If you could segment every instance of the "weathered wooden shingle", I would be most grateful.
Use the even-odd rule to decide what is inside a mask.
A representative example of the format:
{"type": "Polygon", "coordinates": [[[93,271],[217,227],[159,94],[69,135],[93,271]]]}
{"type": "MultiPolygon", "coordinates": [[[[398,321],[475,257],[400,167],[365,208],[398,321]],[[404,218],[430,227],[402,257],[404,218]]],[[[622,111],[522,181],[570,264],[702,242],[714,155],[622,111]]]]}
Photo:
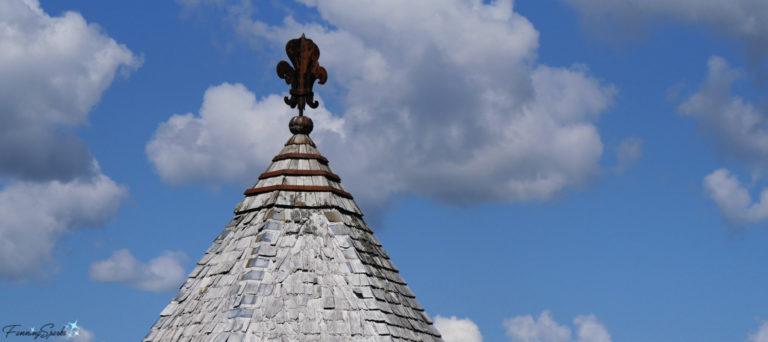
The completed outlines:
{"type": "Polygon", "coordinates": [[[362,219],[362,213],[333,173],[308,136],[297,134],[292,137],[266,171],[297,170],[274,175],[265,173],[252,189],[261,189],[250,194],[238,205],[235,215],[201,258],[178,293],[163,311],[143,341],[216,341],[227,342],[278,341],[441,341],[439,334],[373,233],[362,219]],[[322,171],[333,176],[323,176],[322,171]]]}

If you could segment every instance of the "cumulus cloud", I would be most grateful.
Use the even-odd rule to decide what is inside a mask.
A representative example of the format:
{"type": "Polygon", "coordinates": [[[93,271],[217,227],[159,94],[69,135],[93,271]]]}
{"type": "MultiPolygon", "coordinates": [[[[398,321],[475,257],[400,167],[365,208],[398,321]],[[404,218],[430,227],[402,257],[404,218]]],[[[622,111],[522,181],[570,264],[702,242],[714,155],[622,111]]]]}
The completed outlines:
{"type": "Polygon", "coordinates": [[[483,339],[478,327],[471,319],[459,319],[453,315],[449,318],[438,315],[434,318],[434,324],[437,330],[441,333],[442,337],[445,342],[482,342],[483,339]]]}
{"type": "Polygon", "coordinates": [[[81,175],[96,175],[91,156],[85,143],[73,133],[72,127],[87,124],[88,113],[112,82],[118,69],[128,70],[138,67],[140,61],[131,51],[108,36],[96,25],[87,23],[79,13],[67,12],[58,17],[51,17],[42,10],[37,0],[11,0],[0,3],[0,80],[0,121],[4,122],[0,130],[0,174],[13,177],[34,180],[68,180],[81,175]]]}
{"type": "Polygon", "coordinates": [[[616,172],[621,173],[625,171],[641,157],[643,140],[635,137],[630,137],[622,140],[618,147],[616,149],[616,155],[617,161],[616,172]]]}
{"type": "Polygon", "coordinates": [[[719,33],[728,35],[740,40],[745,43],[752,62],[762,63],[768,52],[768,2],[760,0],[711,0],[707,1],[689,0],[562,0],[578,9],[584,15],[584,21],[603,34],[629,33],[635,35],[638,28],[647,24],[657,24],[656,19],[664,19],[680,21],[709,28],[719,33]],[[628,30],[616,31],[616,27],[623,27],[628,30]]]}
{"type": "MultiPolygon", "coordinates": [[[[713,56],[708,60],[708,73],[697,92],[689,96],[678,108],[678,113],[695,118],[697,122],[707,134],[713,138],[715,151],[724,158],[734,160],[744,165],[755,175],[760,175],[768,166],[768,113],[744,98],[732,93],[733,85],[743,74],[740,70],[733,68],[721,57],[713,56]]],[[[738,179],[725,169],[719,169],[704,178],[704,188],[717,205],[721,213],[729,223],[738,226],[768,220],[768,193],[765,189],[757,202],[753,203],[747,188],[740,183],[738,179]]]]}
{"type": "Polygon", "coordinates": [[[577,342],[611,342],[610,334],[609,334],[604,326],[592,313],[588,315],[581,315],[574,318],[574,324],[577,328],[577,342]]]}
{"type": "Polygon", "coordinates": [[[553,318],[549,311],[544,311],[537,319],[529,315],[518,316],[504,320],[507,338],[512,342],[611,342],[610,336],[603,324],[593,315],[581,315],[574,318],[573,323],[576,328],[576,339],[572,340],[572,334],[571,329],[566,326],[558,324],[553,318]]]}
{"type": "MultiPolygon", "coordinates": [[[[322,48],[320,62],[329,70],[331,86],[341,87],[343,113],[337,113],[330,123],[333,128],[311,134],[351,191],[365,202],[384,202],[394,194],[411,192],[452,203],[466,204],[487,201],[511,202],[549,199],[568,187],[582,185],[598,172],[603,146],[595,122],[610,103],[615,90],[588,75],[586,67],[578,65],[568,68],[546,66],[535,62],[539,35],[528,20],[513,11],[511,0],[491,2],[441,1],[363,1],[351,3],[342,1],[305,2],[319,12],[324,22],[301,25],[288,16],[281,25],[270,25],[252,18],[247,11],[235,20],[237,31],[257,44],[265,44],[275,51],[282,51],[286,41],[304,32],[322,48]]],[[[254,179],[265,167],[242,159],[257,158],[264,160],[275,153],[287,136],[285,111],[272,95],[248,103],[253,96],[227,84],[218,89],[247,100],[250,119],[239,119],[237,132],[272,132],[217,140],[208,137],[226,135],[212,121],[235,119],[225,109],[208,106],[210,88],[199,115],[176,116],[161,125],[147,148],[149,158],[162,178],[176,185],[204,180],[254,179]],[[190,152],[207,165],[213,165],[209,176],[192,176],[178,160],[159,156],[174,154],[174,148],[190,152]],[[260,146],[277,146],[262,151],[260,146]],[[242,155],[228,151],[247,151],[242,155]]],[[[318,125],[331,118],[325,110],[308,112],[318,125]]]]}
{"type": "MultiPolygon", "coordinates": [[[[242,184],[255,180],[271,159],[280,149],[286,138],[287,124],[292,116],[289,107],[284,104],[282,96],[273,95],[257,100],[254,94],[249,91],[241,84],[226,84],[210,87],[205,93],[203,103],[198,116],[191,113],[173,115],[170,119],[159,126],[153,138],[146,146],[146,152],[156,171],[164,180],[172,184],[181,184],[197,182],[226,182],[242,184]]],[[[327,132],[338,132],[340,128],[340,119],[334,118],[323,108],[313,111],[316,124],[315,132],[321,135],[327,132]]]]}
{"type": "Polygon", "coordinates": [[[189,259],[185,253],[178,251],[166,251],[161,255],[144,263],[138,260],[126,249],[121,249],[113,252],[112,256],[108,259],[92,263],[89,269],[91,279],[102,282],[112,282],[121,283],[131,287],[146,291],[160,292],[174,290],[178,288],[186,277],[186,273],[182,264],[189,259]]]}
{"type": "Polygon", "coordinates": [[[731,223],[735,225],[741,225],[768,220],[768,189],[763,189],[760,195],[759,201],[753,203],[752,199],[747,188],[741,183],[735,175],[731,175],[728,169],[718,169],[705,177],[703,181],[704,188],[708,193],[711,199],[716,203],[721,214],[731,223]]]}
{"type": "Polygon", "coordinates": [[[768,156],[768,115],[747,100],[737,95],[733,95],[731,91],[733,84],[741,75],[740,71],[730,67],[726,61],[720,57],[714,56],[709,59],[707,76],[700,86],[698,92],[694,93],[683,102],[678,109],[681,114],[694,117],[702,127],[714,137],[717,143],[716,148],[726,156],[737,160],[755,168],[763,168],[767,166],[768,156]]]}
{"type": "Polygon", "coordinates": [[[103,224],[115,214],[128,190],[119,186],[106,176],[101,174],[88,180],[78,179],[67,182],[56,181],[40,182],[18,181],[5,186],[0,192],[0,278],[27,279],[41,276],[44,272],[51,271],[51,255],[57,242],[61,236],[76,229],[103,224]]]}
{"type": "Polygon", "coordinates": [[[94,24],[88,24],[79,13],[69,12],[53,17],[44,12],[37,0],[8,0],[0,2],[0,124],[0,177],[4,186],[0,190],[0,278],[23,280],[38,277],[56,268],[51,256],[60,237],[79,228],[103,224],[116,213],[127,191],[102,173],[84,141],[75,135],[74,128],[88,123],[89,112],[112,82],[116,73],[139,67],[140,59],[124,46],[117,43],[94,24]]]}
{"type": "Polygon", "coordinates": [[[756,333],[752,334],[748,337],[747,342],[768,342],[768,323],[763,323],[760,327],[758,331],[756,333]]]}

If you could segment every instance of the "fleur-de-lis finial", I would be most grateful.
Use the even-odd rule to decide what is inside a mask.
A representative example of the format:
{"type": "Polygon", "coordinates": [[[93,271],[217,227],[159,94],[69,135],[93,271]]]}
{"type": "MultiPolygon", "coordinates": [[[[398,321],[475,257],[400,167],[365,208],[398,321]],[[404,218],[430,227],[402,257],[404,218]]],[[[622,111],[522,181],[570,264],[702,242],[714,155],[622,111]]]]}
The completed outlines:
{"type": "Polygon", "coordinates": [[[298,115],[293,118],[289,125],[292,133],[297,134],[310,134],[313,125],[311,119],[302,115],[306,104],[311,108],[317,108],[319,104],[314,98],[314,94],[312,90],[315,81],[317,80],[319,84],[324,84],[327,79],[327,74],[325,69],[319,65],[318,61],[320,54],[319,48],[314,43],[311,39],[307,39],[303,33],[300,38],[290,40],[286,46],[286,52],[293,66],[293,68],[287,61],[280,61],[277,65],[276,69],[278,76],[286,81],[286,83],[291,85],[290,96],[284,98],[286,104],[293,108],[298,107],[299,111],[298,115]]]}

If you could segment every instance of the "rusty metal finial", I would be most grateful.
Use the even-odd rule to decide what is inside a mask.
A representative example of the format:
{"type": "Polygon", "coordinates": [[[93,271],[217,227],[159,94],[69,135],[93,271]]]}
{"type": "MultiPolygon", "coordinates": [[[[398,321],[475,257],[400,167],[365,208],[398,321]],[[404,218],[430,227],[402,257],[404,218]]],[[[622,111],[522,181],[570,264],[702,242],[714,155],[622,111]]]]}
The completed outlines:
{"type": "Polygon", "coordinates": [[[312,131],[313,125],[310,118],[302,115],[306,104],[311,108],[317,108],[319,104],[314,98],[314,94],[312,90],[315,80],[320,84],[324,84],[327,79],[327,74],[325,69],[319,65],[318,61],[320,54],[319,48],[314,43],[311,39],[307,39],[303,33],[300,38],[289,40],[286,46],[286,52],[293,65],[293,68],[287,61],[280,61],[277,65],[276,71],[280,78],[285,79],[286,83],[291,85],[290,96],[284,98],[286,104],[293,108],[298,106],[299,114],[291,119],[289,126],[292,133],[297,134],[308,134],[312,131]]]}

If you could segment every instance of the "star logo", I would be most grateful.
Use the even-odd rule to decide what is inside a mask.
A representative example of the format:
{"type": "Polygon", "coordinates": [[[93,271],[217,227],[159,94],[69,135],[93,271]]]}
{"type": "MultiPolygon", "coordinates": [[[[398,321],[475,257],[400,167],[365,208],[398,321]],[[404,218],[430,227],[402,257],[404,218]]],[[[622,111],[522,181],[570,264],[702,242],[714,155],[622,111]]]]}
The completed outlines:
{"type": "Polygon", "coordinates": [[[74,337],[75,336],[79,336],[79,328],[77,319],[73,322],[69,322],[66,324],[67,328],[66,327],[67,333],[67,338],[69,339],[74,337]]]}

